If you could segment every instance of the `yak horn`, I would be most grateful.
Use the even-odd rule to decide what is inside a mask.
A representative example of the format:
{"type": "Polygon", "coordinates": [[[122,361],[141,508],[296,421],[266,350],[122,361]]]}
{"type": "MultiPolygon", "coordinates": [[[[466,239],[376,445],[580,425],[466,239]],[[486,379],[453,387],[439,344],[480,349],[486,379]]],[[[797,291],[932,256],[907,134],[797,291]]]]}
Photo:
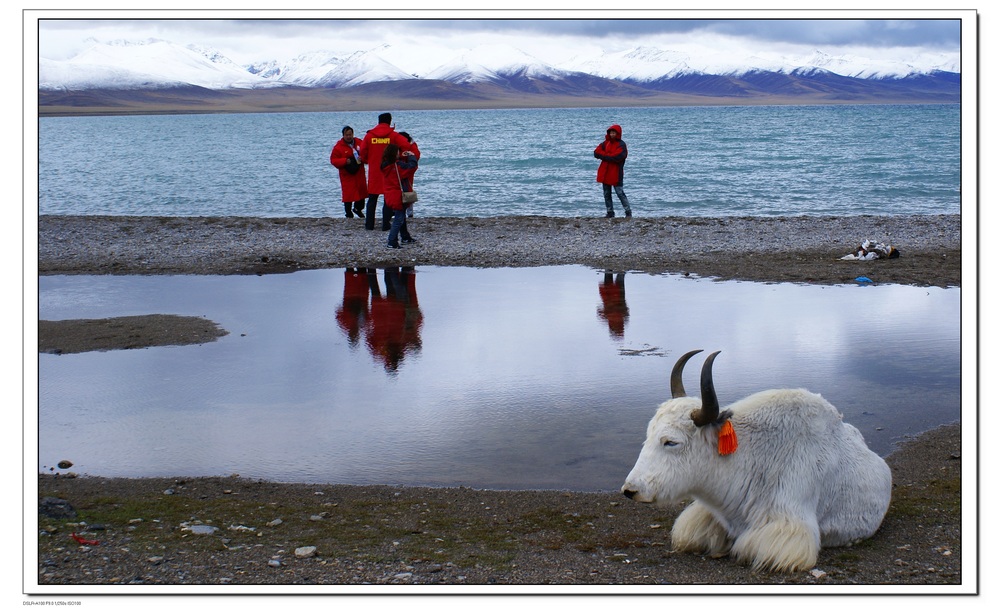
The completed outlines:
{"type": "Polygon", "coordinates": [[[703,366],[701,376],[701,389],[702,409],[692,412],[692,419],[697,427],[701,427],[715,422],[719,416],[719,405],[712,376],[712,367],[715,357],[721,352],[717,351],[707,357],[703,366]]]}
{"type": "Polygon", "coordinates": [[[692,356],[703,350],[692,350],[680,357],[672,369],[670,380],[671,392],[672,398],[678,398],[687,396],[683,386],[682,373],[685,365],[692,356]]]}

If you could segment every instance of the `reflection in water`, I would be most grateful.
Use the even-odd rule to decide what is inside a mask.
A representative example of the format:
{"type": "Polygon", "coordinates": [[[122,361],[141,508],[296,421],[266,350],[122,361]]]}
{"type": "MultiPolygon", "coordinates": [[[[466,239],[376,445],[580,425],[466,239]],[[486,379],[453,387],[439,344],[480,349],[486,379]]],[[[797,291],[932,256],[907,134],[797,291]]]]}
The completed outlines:
{"type": "Polygon", "coordinates": [[[598,315],[607,322],[610,334],[614,338],[619,339],[624,337],[624,331],[628,320],[629,312],[625,297],[624,271],[615,275],[611,270],[605,270],[603,280],[599,285],[599,291],[602,302],[602,306],[598,308],[598,315]]]}
{"type": "Polygon", "coordinates": [[[40,319],[98,318],[141,313],[198,314],[233,332],[217,342],[199,345],[38,357],[39,471],[68,458],[81,473],[103,476],[201,476],[233,473],[282,481],[616,491],[632,466],[650,416],[669,394],[669,371],[677,356],[690,349],[724,350],[715,372],[720,401],[727,403],[768,388],[803,387],[826,397],[882,456],[908,436],[961,418],[960,290],[886,285],[870,287],[740,283],[692,279],[677,275],[630,275],[626,310],[623,274],[579,267],[477,269],[421,268],[419,307],[413,269],[304,270],[289,275],[175,276],[60,275],[39,277],[40,319]],[[860,301],[893,305],[893,310],[856,308],[860,301]],[[670,317],[664,317],[664,295],[671,298],[670,317]]]}
{"type": "Polygon", "coordinates": [[[344,302],[337,312],[338,325],[345,331],[352,346],[356,346],[359,330],[363,331],[366,345],[373,356],[381,362],[387,372],[395,373],[408,352],[420,351],[421,345],[420,335],[423,317],[418,304],[415,283],[416,271],[411,267],[398,268],[385,268],[384,273],[385,295],[382,294],[375,269],[348,269],[345,274],[344,302]],[[370,292],[371,298],[370,306],[367,299],[370,292]]]}
{"type": "Polygon", "coordinates": [[[339,326],[347,336],[351,347],[356,347],[359,339],[361,331],[369,316],[369,301],[370,287],[374,287],[374,292],[378,292],[378,284],[374,269],[362,268],[347,268],[344,273],[344,279],[343,302],[336,312],[336,319],[339,326]]]}

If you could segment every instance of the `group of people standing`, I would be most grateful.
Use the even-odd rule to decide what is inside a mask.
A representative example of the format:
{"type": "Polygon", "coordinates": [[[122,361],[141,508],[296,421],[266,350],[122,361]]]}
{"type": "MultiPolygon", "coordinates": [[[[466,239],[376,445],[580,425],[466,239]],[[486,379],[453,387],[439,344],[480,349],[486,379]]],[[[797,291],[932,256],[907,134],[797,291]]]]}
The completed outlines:
{"type": "MultiPolygon", "coordinates": [[[[418,145],[406,132],[395,132],[390,113],[381,113],[378,118],[378,124],[367,132],[362,139],[355,138],[353,129],[349,126],[342,128],[342,138],[332,147],[330,163],[339,170],[345,214],[347,218],[362,217],[368,230],[374,230],[378,197],[383,194],[382,231],[389,231],[387,244],[389,248],[400,248],[400,243],[412,243],[416,242],[407,229],[406,216],[412,217],[412,206],[403,203],[403,193],[411,191],[420,156],[418,145]],[[366,163],[368,167],[367,178],[365,170],[366,163]]],[[[620,125],[614,124],[607,129],[604,141],[595,148],[593,156],[601,161],[597,173],[597,182],[602,184],[607,218],[615,217],[611,190],[617,195],[627,218],[632,216],[629,200],[624,191],[624,166],[628,153],[627,145],[621,138],[622,130],[620,125]]]]}
{"type": "Polygon", "coordinates": [[[416,242],[408,230],[406,219],[408,214],[412,217],[412,208],[403,203],[403,193],[413,191],[413,178],[418,166],[420,154],[417,144],[406,132],[395,132],[390,113],[381,113],[376,126],[369,130],[362,139],[355,138],[353,128],[346,126],[342,129],[342,138],[333,146],[329,162],[339,170],[345,214],[347,218],[363,217],[366,230],[374,230],[378,198],[381,194],[384,200],[381,227],[383,231],[389,230],[387,244],[389,248],[398,249],[401,244],[416,242]]]}

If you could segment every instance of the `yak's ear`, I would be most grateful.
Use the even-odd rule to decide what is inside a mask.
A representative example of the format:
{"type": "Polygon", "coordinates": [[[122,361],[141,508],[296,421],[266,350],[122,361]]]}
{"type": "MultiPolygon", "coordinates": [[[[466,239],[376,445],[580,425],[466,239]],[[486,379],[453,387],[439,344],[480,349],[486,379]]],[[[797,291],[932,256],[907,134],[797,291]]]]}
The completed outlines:
{"type": "Polygon", "coordinates": [[[729,455],[736,451],[738,443],[735,431],[730,420],[726,419],[720,427],[718,442],[718,453],[721,455],[729,455]]]}
{"type": "Polygon", "coordinates": [[[732,411],[726,410],[721,413],[716,421],[718,428],[718,440],[717,447],[719,455],[729,455],[735,452],[738,446],[738,442],[735,430],[731,421],[732,411]]]}

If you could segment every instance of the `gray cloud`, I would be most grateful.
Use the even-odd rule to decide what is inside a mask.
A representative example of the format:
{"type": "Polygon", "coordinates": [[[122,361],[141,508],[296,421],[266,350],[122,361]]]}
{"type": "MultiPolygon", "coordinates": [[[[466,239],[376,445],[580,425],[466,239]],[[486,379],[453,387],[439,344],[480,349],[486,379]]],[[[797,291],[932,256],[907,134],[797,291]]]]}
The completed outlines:
{"type": "Polygon", "coordinates": [[[809,19],[737,19],[715,20],[693,19],[686,20],[666,19],[610,19],[600,20],[567,18],[546,20],[499,19],[495,20],[412,20],[405,22],[385,22],[385,26],[431,30],[441,32],[468,32],[472,31],[533,33],[537,35],[574,35],[594,38],[682,34],[710,33],[777,43],[840,45],[867,45],[883,47],[900,46],[926,46],[958,49],[962,23],[958,20],[909,20],[809,19]]]}
{"type": "Polygon", "coordinates": [[[328,34],[333,37],[346,32],[384,33],[388,31],[437,33],[443,35],[451,33],[491,32],[522,33],[538,35],[584,36],[592,38],[709,33],[752,39],[764,42],[804,44],[894,46],[923,46],[958,48],[962,26],[960,20],[854,19],[727,19],[717,20],[695,19],[579,19],[571,18],[549,19],[433,19],[434,11],[428,11],[428,18],[401,20],[326,20],[277,19],[273,20],[182,20],[170,22],[170,28],[211,31],[215,35],[235,36],[253,34],[279,38],[328,34]]]}
{"type": "MultiPolygon", "coordinates": [[[[632,41],[660,37],[697,43],[700,33],[713,45],[721,35],[756,46],[799,45],[826,48],[856,46],[890,49],[901,47],[957,52],[960,47],[962,21],[951,19],[785,19],[578,19],[568,10],[565,18],[541,19],[440,19],[438,11],[420,11],[415,19],[376,19],[354,20],[316,19],[198,19],[196,11],[187,18],[169,19],[43,19],[38,23],[42,57],[67,57],[80,49],[82,39],[90,37],[105,41],[117,38],[160,38],[180,43],[194,43],[223,49],[242,60],[252,61],[281,52],[298,53],[326,48],[367,49],[384,42],[423,45],[434,42],[444,43],[487,33],[540,42],[566,40],[569,45],[585,40],[601,45],[625,47],[632,41]]],[[[398,13],[377,11],[369,14],[394,16],[398,13]]]]}

